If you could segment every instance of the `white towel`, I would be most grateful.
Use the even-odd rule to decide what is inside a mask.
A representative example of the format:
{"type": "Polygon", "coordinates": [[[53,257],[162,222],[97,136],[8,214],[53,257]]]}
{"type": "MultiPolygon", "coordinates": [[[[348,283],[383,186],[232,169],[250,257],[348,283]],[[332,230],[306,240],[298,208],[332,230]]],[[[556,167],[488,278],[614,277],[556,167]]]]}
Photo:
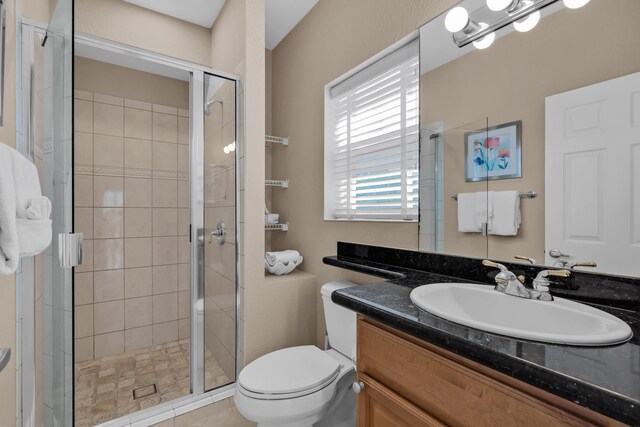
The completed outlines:
{"type": "Polygon", "coordinates": [[[44,220],[50,218],[51,210],[51,203],[47,197],[41,196],[29,200],[27,209],[26,210],[26,218],[29,220],[44,220]]]}
{"type": "Polygon", "coordinates": [[[482,232],[481,224],[477,221],[476,202],[476,193],[458,193],[458,231],[463,233],[470,232],[482,232]]]}
{"type": "Polygon", "coordinates": [[[12,149],[3,143],[0,143],[0,274],[7,275],[12,274],[17,270],[19,259],[19,248],[16,223],[16,199],[13,175],[13,160],[12,149]]]}
{"type": "Polygon", "coordinates": [[[285,250],[287,251],[271,252],[265,252],[265,258],[266,262],[271,266],[273,266],[277,263],[282,263],[286,265],[292,261],[297,261],[300,257],[300,253],[296,250],[285,250]]]}
{"type": "Polygon", "coordinates": [[[500,191],[494,193],[494,206],[492,223],[488,233],[492,235],[512,236],[517,235],[521,221],[520,206],[520,199],[518,191],[500,191]]]}

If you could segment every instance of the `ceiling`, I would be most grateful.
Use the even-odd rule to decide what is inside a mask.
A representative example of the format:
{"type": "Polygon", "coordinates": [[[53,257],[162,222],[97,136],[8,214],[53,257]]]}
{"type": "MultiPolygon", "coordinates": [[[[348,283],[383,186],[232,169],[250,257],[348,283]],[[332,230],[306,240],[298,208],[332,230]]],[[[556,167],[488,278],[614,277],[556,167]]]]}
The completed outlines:
{"type": "MultiPolygon", "coordinates": [[[[212,27],[226,0],[123,0],[129,3],[208,28],[212,27]]],[[[265,0],[266,8],[265,12],[266,28],[266,48],[270,50],[276,47],[281,40],[289,33],[316,4],[319,0],[265,0]]]]}
{"type": "Polygon", "coordinates": [[[219,14],[226,0],[123,0],[126,2],[170,16],[182,20],[208,28],[211,28],[219,14]]]}

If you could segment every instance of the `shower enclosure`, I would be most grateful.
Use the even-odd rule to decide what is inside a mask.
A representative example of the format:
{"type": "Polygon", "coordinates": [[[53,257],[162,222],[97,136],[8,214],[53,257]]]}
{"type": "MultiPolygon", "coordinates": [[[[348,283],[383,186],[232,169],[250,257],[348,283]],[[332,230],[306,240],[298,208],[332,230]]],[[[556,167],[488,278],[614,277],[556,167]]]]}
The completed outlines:
{"type": "Polygon", "coordinates": [[[42,74],[24,67],[22,80],[36,83],[25,86],[25,106],[25,114],[32,115],[43,102],[42,138],[37,138],[37,114],[28,117],[23,127],[30,137],[24,151],[35,150],[43,183],[43,191],[52,201],[53,243],[40,259],[25,262],[20,281],[26,284],[22,297],[26,307],[37,313],[23,312],[23,362],[27,360],[22,387],[24,417],[31,426],[37,402],[26,400],[32,390],[43,388],[44,425],[64,426],[121,425],[211,402],[230,395],[237,373],[236,359],[238,290],[236,285],[237,251],[236,156],[242,142],[237,136],[238,77],[150,52],[85,35],[71,35],[71,1],[60,0],[43,46],[45,30],[36,28],[24,32],[23,55],[44,59],[42,74]],[[72,233],[83,236],[83,259],[73,268],[60,262],[71,258],[58,243],[58,236],[72,233]],[[159,98],[158,88],[175,87],[177,92],[159,98]],[[32,362],[42,379],[30,377],[28,367],[32,362]],[[41,315],[37,315],[38,291],[42,290],[41,315]],[[42,80],[44,102],[38,98],[38,81],[42,80]],[[75,43],[75,58],[71,55],[71,42],[75,43]],[[70,73],[75,59],[75,78],[70,73]]]}

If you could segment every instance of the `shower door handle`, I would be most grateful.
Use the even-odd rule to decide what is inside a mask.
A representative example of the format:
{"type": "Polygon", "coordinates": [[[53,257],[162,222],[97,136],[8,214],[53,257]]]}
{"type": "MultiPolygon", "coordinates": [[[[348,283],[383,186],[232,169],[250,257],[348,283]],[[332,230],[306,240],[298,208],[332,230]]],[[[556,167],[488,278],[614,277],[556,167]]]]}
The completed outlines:
{"type": "Polygon", "coordinates": [[[216,238],[217,242],[217,243],[221,245],[225,243],[226,230],[226,226],[223,221],[219,221],[215,229],[209,234],[208,243],[212,243],[214,237],[216,238]]]}
{"type": "Polygon", "coordinates": [[[83,233],[58,233],[58,247],[60,268],[71,268],[83,264],[83,233]]]}

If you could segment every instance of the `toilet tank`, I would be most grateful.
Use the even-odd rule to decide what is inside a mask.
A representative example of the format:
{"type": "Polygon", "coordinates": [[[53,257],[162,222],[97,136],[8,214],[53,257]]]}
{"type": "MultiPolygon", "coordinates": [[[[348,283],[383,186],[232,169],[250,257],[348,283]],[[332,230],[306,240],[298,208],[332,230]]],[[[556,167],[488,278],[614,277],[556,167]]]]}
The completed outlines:
{"type": "Polygon", "coordinates": [[[323,285],[321,289],[325,318],[329,342],[331,347],[348,358],[355,358],[356,332],[356,313],[344,307],[335,304],[331,299],[332,292],[339,289],[355,286],[357,284],[344,280],[336,280],[323,285]]]}

